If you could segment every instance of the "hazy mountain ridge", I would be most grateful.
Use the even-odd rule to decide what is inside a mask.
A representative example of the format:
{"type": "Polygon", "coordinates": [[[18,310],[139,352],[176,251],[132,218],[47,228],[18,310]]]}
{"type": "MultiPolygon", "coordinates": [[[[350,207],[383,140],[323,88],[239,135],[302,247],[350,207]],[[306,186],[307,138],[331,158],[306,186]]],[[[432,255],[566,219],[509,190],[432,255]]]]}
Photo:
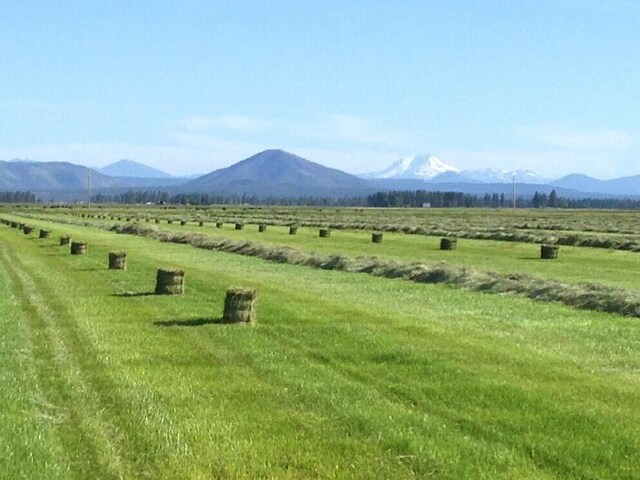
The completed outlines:
{"type": "Polygon", "coordinates": [[[549,183],[554,186],[569,188],[605,194],[622,195],[640,195],[640,175],[636,175],[606,180],[602,180],[581,174],[571,174],[549,183]]]}
{"type": "Polygon", "coordinates": [[[147,178],[176,178],[173,176],[160,170],[141,163],[126,159],[121,160],[98,169],[100,173],[111,176],[120,177],[147,178]]]}
{"type": "Polygon", "coordinates": [[[152,188],[183,183],[187,180],[173,178],[165,179],[153,178],[119,177],[109,176],[87,167],[67,162],[0,161],[0,190],[21,191],[27,190],[35,192],[42,191],[69,190],[86,190],[90,183],[92,190],[119,188],[152,188]]]}

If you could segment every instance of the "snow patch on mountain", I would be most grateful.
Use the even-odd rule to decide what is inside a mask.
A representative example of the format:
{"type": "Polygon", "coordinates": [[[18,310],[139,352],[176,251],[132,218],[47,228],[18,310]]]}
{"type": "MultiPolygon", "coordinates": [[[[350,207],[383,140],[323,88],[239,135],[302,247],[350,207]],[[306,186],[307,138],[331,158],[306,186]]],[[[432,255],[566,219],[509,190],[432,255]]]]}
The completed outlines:
{"type": "Polygon", "coordinates": [[[549,179],[544,178],[529,170],[512,170],[482,169],[477,169],[473,170],[463,170],[460,174],[471,181],[481,183],[511,183],[515,174],[515,179],[517,183],[540,184],[545,184],[549,182],[549,179]]]}
{"type": "Polygon", "coordinates": [[[397,179],[417,179],[428,180],[446,172],[460,172],[457,168],[447,164],[433,155],[419,154],[412,156],[407,156],[395,162],[386,169],[376,172],[360,175],[364,178],[397,179]]]}

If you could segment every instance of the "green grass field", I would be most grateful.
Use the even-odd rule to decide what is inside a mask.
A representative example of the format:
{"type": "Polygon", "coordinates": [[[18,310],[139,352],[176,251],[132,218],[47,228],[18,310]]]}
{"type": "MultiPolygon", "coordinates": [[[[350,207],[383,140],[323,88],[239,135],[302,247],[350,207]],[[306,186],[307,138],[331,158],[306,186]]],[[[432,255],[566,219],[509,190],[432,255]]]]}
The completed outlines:
{"type": "MultiPolygon", "coordinates": [[[[0,225],[0,380],[0,478],[430,478],[631,479],[640,477],[640,320],[503,295],[490,295],[447,287],[283,264],[74,225],[58,224],[53,217],[27,222],[54,230],[51,239],[41,239],[0,225]],[[219,325],[225,290],[235,284],[259,290],[258,321],[255,326],[219,325]],[[157,267],[174,266],[187,270],[184,296],[152,296],[157,267]],[[57,243],[60,232],[89,243],[88,255],[75,257],[57,243]],[[124,249],[129,256],[127,272],[107,270],[107,252],[124,249]]],[[[504,272],[519,271],[570,282],[593,281],[634,289],[639,285],[637,253],[562,246],[558,262],[540,262],[536,245],[472,240],[461,242],[455,252],[440,252],[433,237],[385,233],[384,243],[374,246],[366,232],[338,231],[329,239],[317,239],[317,228],[301,229],[295,237],[274,226],[259,234],[255,226],[239,231],[173,224],[162,229],[188,229],[316,251],[407,260],[440,260],[504,272]]]]}

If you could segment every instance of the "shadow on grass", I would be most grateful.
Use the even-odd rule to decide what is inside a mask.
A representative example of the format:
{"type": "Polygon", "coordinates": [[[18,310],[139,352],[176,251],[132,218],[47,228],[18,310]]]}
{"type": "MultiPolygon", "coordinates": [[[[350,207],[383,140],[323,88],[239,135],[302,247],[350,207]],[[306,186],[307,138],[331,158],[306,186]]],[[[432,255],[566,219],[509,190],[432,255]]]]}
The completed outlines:
{"type": "Polygon", "coordinates": [[[197,319],[180,320],[155,321],[153,324],[160,327],[193,327],[206,325],[213,324],[229,324],[224,322],[223,322],[221,318],[195,318],[197,319]]]}
{"type": "Polygon", "coordinates": [[[87,271],[85,272],[92,271],[100,271],[104,270],[102,268],[90,267],[87,267],[83,268],[77,269],[77,271],[87,271]]]}

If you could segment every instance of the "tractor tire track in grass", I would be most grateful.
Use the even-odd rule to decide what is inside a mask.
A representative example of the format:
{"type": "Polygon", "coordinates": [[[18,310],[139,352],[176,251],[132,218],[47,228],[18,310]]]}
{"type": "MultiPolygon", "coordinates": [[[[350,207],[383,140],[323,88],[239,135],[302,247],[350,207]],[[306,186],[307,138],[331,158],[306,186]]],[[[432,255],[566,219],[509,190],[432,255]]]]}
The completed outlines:
{"type": "MultiPolygon", "coordinates": [[[[62,478],[68,467],[63,455],[61,446],[56,437],[55,425],[60,419],[60,411],[56,406],[48,403],[38,378],[32,343],[26,317],[20,309],[20,300],[15,294],[15,285],[4,261],[4,255],[0,254],[0,296],[4,299],[0,306],[0,478],[62,478]]],[[[4,250],[4,245],[0,245],[0,249],[4,250]]]]}
{"type": "Polygon", "coordinates": [[[105,366],[92,364],[92,355],[86,351],[90,346],[86,339],[81,338],[73,316],[48,285],[42,271],[38,272],[21,260],[19,253],[8,249],[3,244],[1,254],[13,284],[13,290],[18,298],[25,299],[21,306],[28,321],[39,378],[48,404],[55,415],[51,420],[58,432],[59,439],[69,457],[70,469],[84,478],[120,478],[134,476],[134,468],[128,463],[135,459],[127,459],[126,439],[120,432],[126,430],[115,424],[113,417],[109,417],[109,403],[121,403],[105,375],[99,370],[105,366]]]}

